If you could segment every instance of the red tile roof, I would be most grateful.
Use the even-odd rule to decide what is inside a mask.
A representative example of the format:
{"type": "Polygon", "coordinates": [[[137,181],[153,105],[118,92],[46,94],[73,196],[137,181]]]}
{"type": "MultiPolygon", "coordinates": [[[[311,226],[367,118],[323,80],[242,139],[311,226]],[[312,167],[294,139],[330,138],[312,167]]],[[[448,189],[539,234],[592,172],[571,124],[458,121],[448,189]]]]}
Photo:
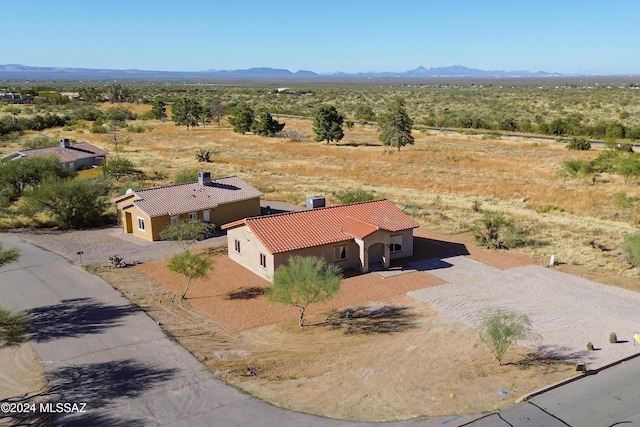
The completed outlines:
{"type": "Polygon", "coordinates": [[[237,176],[225,177],[227,178],[212,179],[210,183],[202,184],[198,182],[139,190],[119,197],[113,200],[117,203],[132,197],[131,204],[136,206],[151,217],[167,215],[178,215],[186,213],[215,208],[220,205],[260,197],[264,194],[237,176]]]}
{"type": "Polygon", "coordinates": [[[378,230],[384,230],[392,233],[418,227],[418,224],[405,214],[397,207],[386,199],[367,202],[257,217],[249,218],[223,225],[223,230],[245,225],[260,241],[271,254],[284,252],[327,244],[347,241],[355,237],[363,238],[378,230]]]}

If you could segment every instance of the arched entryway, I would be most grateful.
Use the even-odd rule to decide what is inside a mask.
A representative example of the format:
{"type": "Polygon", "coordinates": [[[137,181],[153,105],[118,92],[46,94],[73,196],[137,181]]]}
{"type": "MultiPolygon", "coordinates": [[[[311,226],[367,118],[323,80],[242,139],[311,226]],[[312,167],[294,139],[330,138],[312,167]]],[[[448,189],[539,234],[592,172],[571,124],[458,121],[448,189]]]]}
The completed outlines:
{"type": "Polygon", "coordinates": [[[385,245],[379,242],[375,243],[368,247],[367,256],[368,271],[381,270],[385,268],[385,245]]]}

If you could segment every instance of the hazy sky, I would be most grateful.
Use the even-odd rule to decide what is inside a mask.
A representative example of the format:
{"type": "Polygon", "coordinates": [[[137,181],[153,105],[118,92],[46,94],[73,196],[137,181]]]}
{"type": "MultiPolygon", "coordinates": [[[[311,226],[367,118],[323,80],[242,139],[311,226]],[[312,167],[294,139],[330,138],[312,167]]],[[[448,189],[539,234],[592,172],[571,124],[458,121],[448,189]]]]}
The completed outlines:
{"type": "Polygon", "coordinates": [[[285,68],[295,72],[300,69],[318,72],[405,71],[422,65],[426,68],[459,65],[488,70],[521,70],[593,74],[640,74],[640,0],[282,0],[0,0],[5,14],[1,35],[0,64],[17,64],[41,66],[190,71],[260,67],[285,68]]]}

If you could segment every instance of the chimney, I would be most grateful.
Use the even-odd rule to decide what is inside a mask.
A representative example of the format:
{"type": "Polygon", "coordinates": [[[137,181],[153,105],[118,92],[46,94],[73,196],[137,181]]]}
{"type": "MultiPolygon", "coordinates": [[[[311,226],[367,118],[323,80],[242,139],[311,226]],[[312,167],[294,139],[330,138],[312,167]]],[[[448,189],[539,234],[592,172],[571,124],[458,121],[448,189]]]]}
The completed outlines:
{"type": "Polygon", "coordinates": [[[61,138],[60,141],[60,146],[63,148],[70,148],[70,142],[69,138],[61,138]]]}
{"type": "Polygon", "coordinates": [[[202,185],[207,185],[211,183],[211,173],[209,172],[203,171],[199,171],[198,174],[198,183],[202,185]]]}

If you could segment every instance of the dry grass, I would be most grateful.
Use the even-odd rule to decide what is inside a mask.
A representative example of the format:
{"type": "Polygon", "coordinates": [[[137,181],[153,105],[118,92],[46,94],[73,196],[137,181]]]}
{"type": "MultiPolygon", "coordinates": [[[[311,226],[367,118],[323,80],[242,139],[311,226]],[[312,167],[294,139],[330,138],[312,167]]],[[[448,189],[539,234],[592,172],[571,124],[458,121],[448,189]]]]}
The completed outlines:
{"type": "MultiPolygon", "coordinates": [[[[561,179],[556,174],[565,159],[594,159],[599,151],[578,152],[566,150],[562,143],[533,141],[522,138],[506,138],[492,139],[480,136],[415,131],[416,145],[403,148],[400,152],[378,145],[378,132],[374,126],[356,125],[339,144],[314,143],[310,120],[282,117],[287,130],[295,129],[303,138],[302,142],[232,133],[229,128],[210,125],[188,130],[171,122],[149,121],[143,122],[150,130],[143,133],[122,133],[132,141],[119,152],[150,177],[156,172],[165,172],[169,178],[138,183],[142,186],[153,186],[170,183],[177,174],[186,170],[209,169],[214,176],[240,175],[263,191],[266,199],[281,200],[302,204],[308,195],[325,194],[330,204],[337,202],[336,195],[344,190],[361,187],[409,209],[423,225],[441,232],[463,233],[481,214],[470,209],[476,199],[483,209],[497,209],[513,215],[528,231],[535,244],[525,250],[530,255],[541,258],[554,254],[561,263],[584,265],[588,270],[612,272],[636,278],[638,269],[629,269],[619,250],[624,234],[635,231],[640,220],[637,206],[622,209],[613,202],[614,193],[624,192],[631,197],[640,197],[638,182],[624,183],[623,178],[613,175],[600,176],[595,186],[585,179],[561,179]],[[195,154],[199,148],[212,150],[213,164],[198,163],[195,154]]],[[[106,149],[112,149],[106,136],[81,130],[71,135],[75,139],[84,140],[106,149]]],[[[149,106],[125,105],[139,113],[149,106]]],[[[58,136],[62,130],[52,130],[51,134],[58,136]]]]}

